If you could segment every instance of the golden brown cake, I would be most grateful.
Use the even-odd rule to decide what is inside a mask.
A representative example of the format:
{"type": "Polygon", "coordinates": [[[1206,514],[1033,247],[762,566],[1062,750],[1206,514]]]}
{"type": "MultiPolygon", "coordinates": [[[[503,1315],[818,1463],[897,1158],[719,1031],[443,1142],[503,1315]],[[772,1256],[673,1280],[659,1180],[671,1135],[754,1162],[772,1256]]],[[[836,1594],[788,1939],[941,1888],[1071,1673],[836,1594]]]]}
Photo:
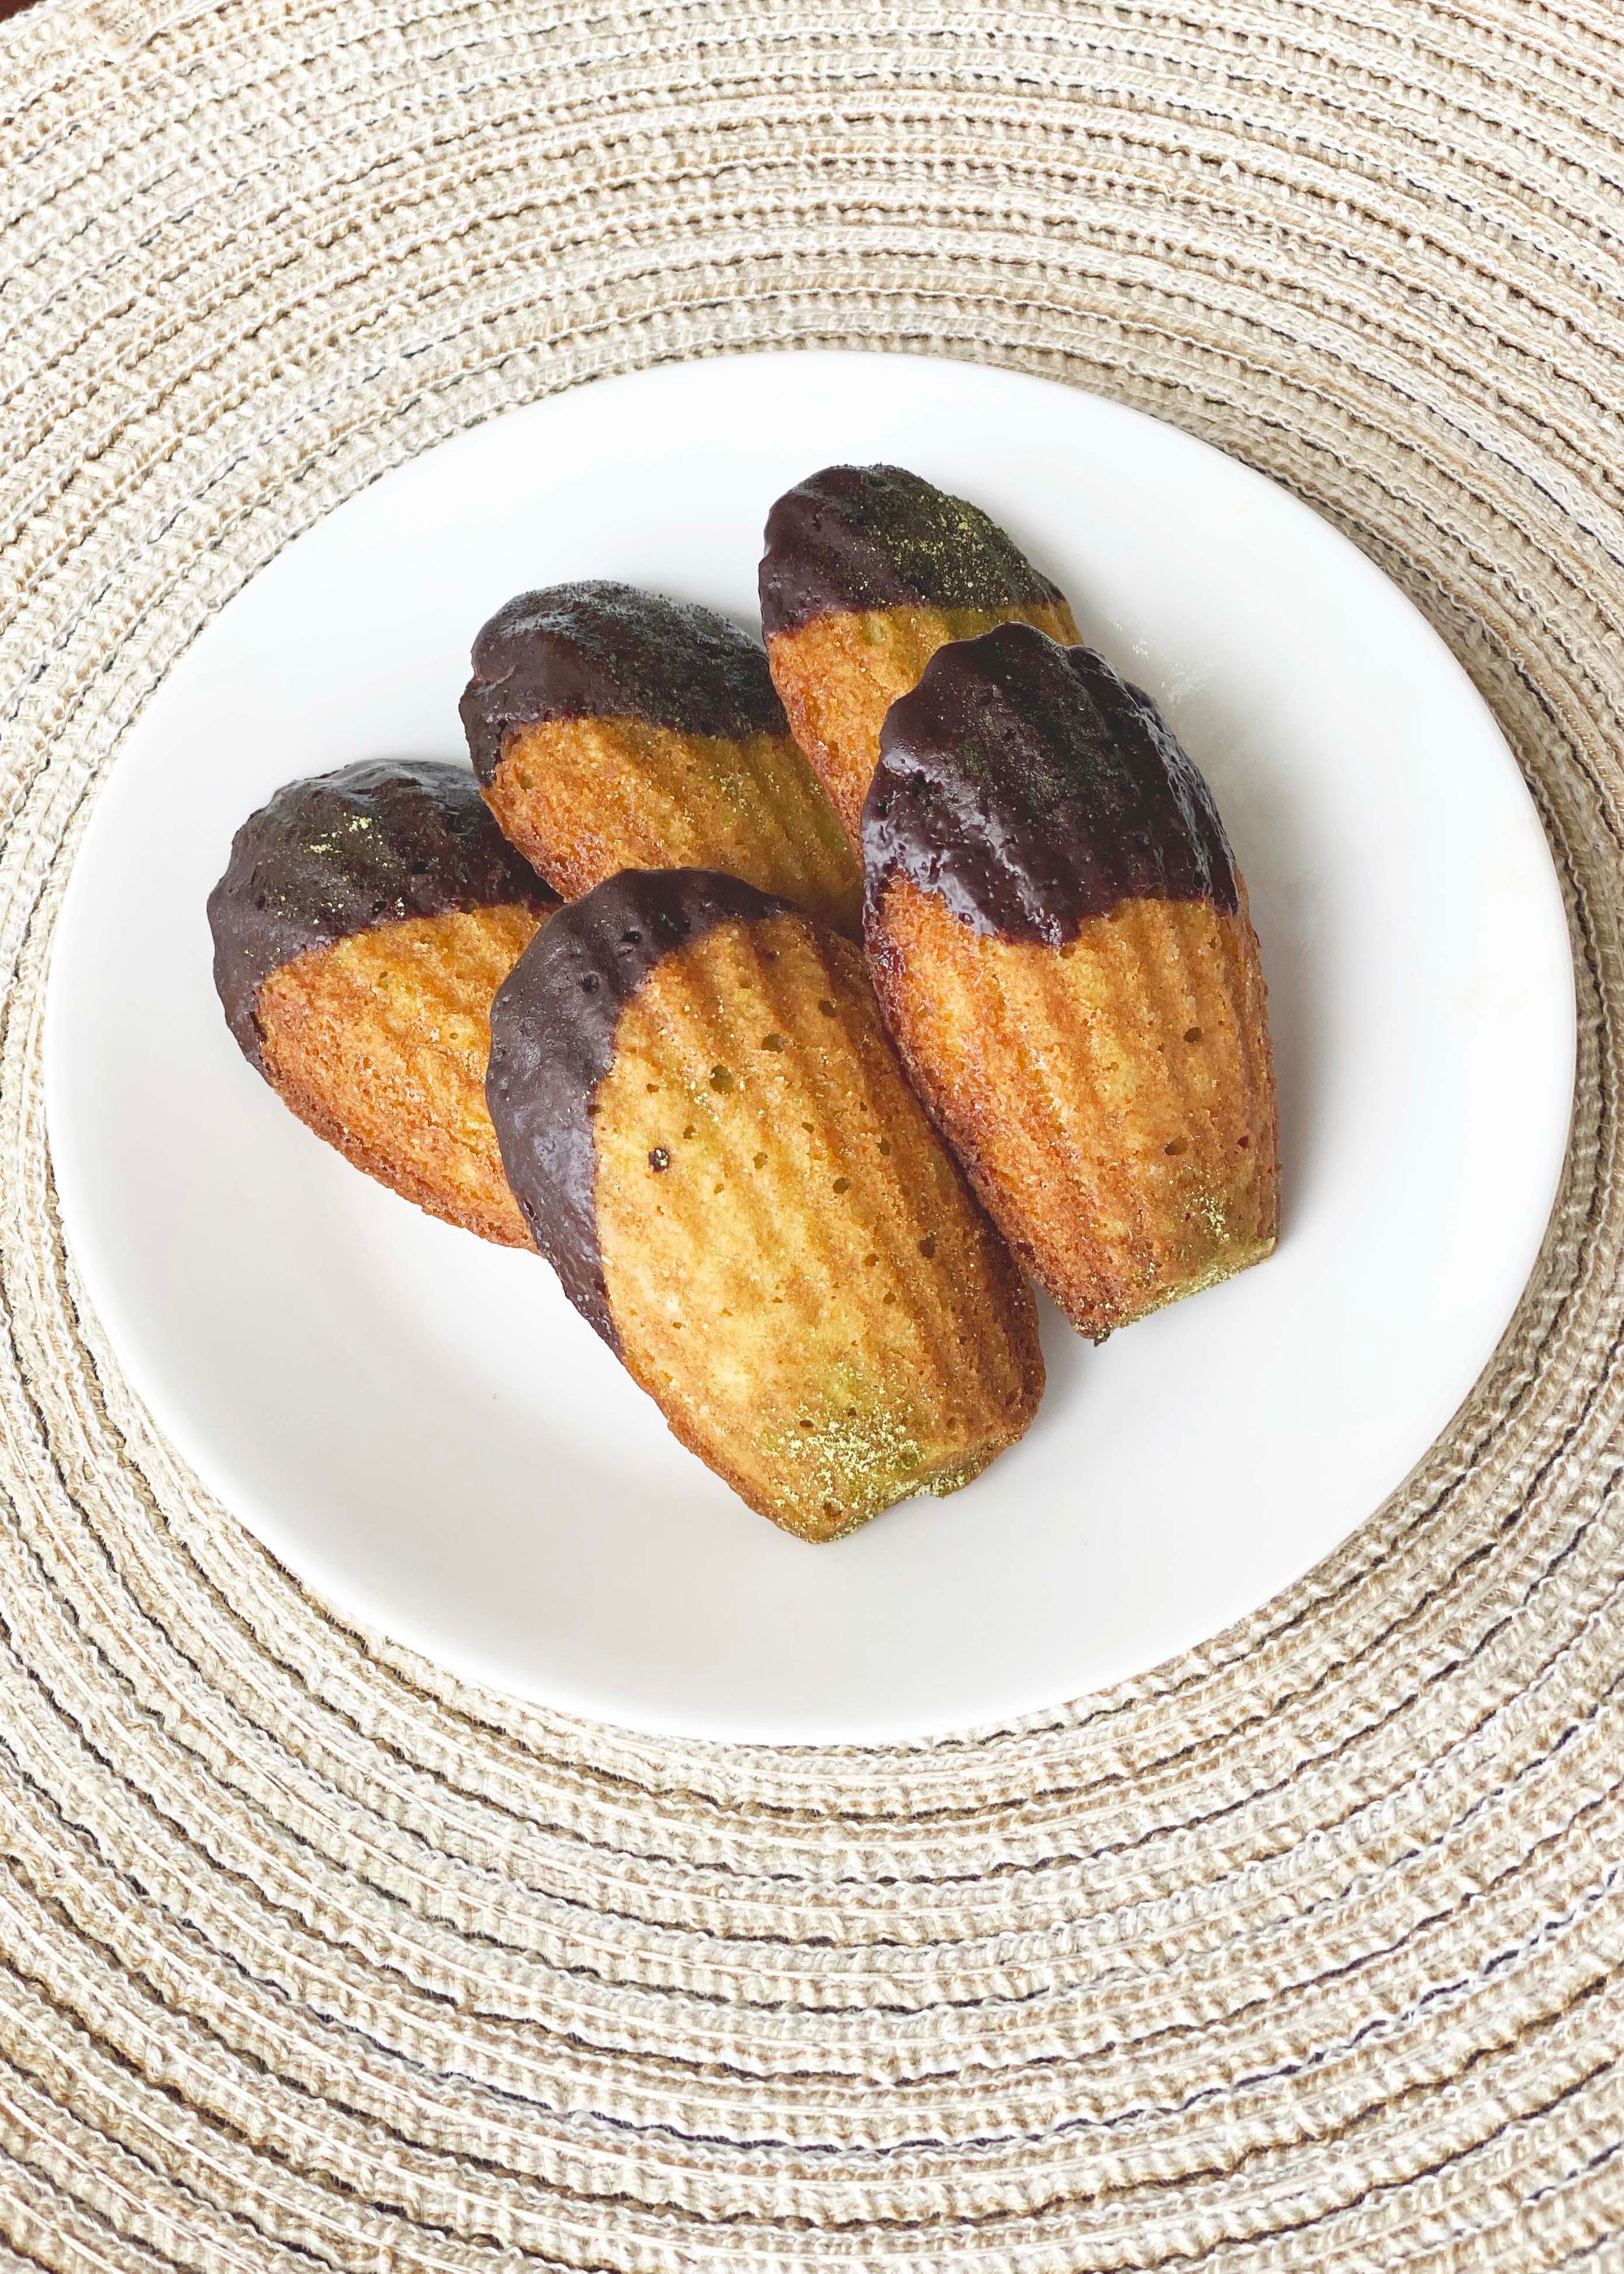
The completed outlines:
{"type": "Polygon", "coordinates": [[[970,638],[1007,620],[1026,621],[1063,641],[1076,641],[1078,632],[1064,598],[989,516],[900,467],[841,465],[816,473],[780,497],[770,511],[759,576],[760,603],[771,674],[797,741],[812,763],[855,845],[864,798],[878,757],[880,730],[891,704],[915,686],[932,653],[947,642],[970,638]]]}
{"type": "Polygon", "coordinates": [[[616,584],[586,581],[523,594],[503,607],[479,633],[462,712],[474,767],[502,831],[565,899],[576,899],[611,875],[631,867],[712,866],[786,897],[853,935],[861,923],[858,868],[826,797],[791,735],[760,645],[717,613],[616,584]]]}
{"type": "Polygon", "coordinates": [[[1206,785],[1153,704],[1087,648],[1063,648],[1032,628],[1011,624],[936,653],[919,685],[889,713],[863,822],[867,947],[886,1020],[921,1091],[1015,1253],[1083,1333],[1096,1337],[1267,1257],[1275,1243],[1278,1202],[1276,1115],[1265,990],[1244,886],[1206,785]]]}
{"type": "Polygon", "coordinates": [[[785,902],[712,871],[624,873],[557,914],[501,987],[493,1007],[488,1096],[509,1180],[535,1239],[575,1303],[660,1406],[675,1434],[763,1515],[810,1541],[846,1534],[902,1496],[957,1489],[1025,1431],[1043,1383],[1032,1297],[907,1084],[884,1034],[858,949],[785,902]]]}
{"type": "Polygon", "coordinates": [[[412,761],[362,763],[285,787],[237,833],[228,868],[208,899],[217,992],[243,1053],[301,1119],[367,1173],[434,1215],[499,1242],[528,1246],[529,1235],[507,1185],[484,1096],[491,999],[555,900],[501,838],[465,765],[412,761]]]}

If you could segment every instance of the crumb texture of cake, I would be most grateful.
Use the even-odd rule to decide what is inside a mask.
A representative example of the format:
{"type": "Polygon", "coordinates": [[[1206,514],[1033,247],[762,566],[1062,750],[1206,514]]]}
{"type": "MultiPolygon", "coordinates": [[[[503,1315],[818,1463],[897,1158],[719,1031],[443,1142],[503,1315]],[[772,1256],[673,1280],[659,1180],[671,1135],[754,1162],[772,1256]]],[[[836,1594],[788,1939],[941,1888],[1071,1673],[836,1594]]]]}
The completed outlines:
{"type": "Polygon", "coordinates": [[[1031,1294],[906,1081],[884,1031],[858,950],[785,901],[715,872],[665,870],[620,875],[554,916],[503,984],[493,1009],[488,1097],[511,1186],[534,1236],[574,1301],[663,1411],[674,1434],[759,1511],[801,1538],[823,1541],[848,1532],[899,1498],[957,1489],[1024,1433],[1044,1380],[1031,1294]]]}
{"type": "Polygon", "coordinates": [[[1265,986],[1244,885],[1206,783],[1154,704],[1095,653],[1012,622],[937,652],[914,689],[889,713],[863,819],[867,949],[887,1022],[921,1093],[1014,1251],[1081,1331],[1096,1337],[1259,1261],[1273,1250],[1278,1227],[1278,1129],[1265,986]]]}
{"type": "Polygon", "coordinates": [[[759,575],[760,604],[771,673],[796,738],[821,779],[854,844],[858,840],[863,801],[877,760],[881,727],[891,704],[914,687],[935,651],[1012,620],[1029,622],[1064,643],[1077,640],[1076,626],[1063,595],[983,511],[900,467],[840,465],[816,473],[779,497],[769,513],[759,575]]]}
{"type": "Polygon", "coordinates": [[[368,1174],[436,1216],[506,1245],[529,1246],[528,1232],[507,1185],[484,1096],[491,999],[556,900],[500,835],[464,764],[412,760],[366,761],[285,786],[237,832],[227,869],[208,899],[216,987],[231,1031],[245,1056],[300,1119],[368,1174]]]}
{"type": "Polygon", "coordinates": [[[852,934],[860,925],[861,887],[854,857],[820,783],[792,736],[761,645],[718,613],[614,583],[589,580],[523,594],[508,604],[479,632],[461,710],[475,772],[503,832],[565,899],[575,899],[626,868],[706,866],[723,870],[788,899],[852,934]]]}

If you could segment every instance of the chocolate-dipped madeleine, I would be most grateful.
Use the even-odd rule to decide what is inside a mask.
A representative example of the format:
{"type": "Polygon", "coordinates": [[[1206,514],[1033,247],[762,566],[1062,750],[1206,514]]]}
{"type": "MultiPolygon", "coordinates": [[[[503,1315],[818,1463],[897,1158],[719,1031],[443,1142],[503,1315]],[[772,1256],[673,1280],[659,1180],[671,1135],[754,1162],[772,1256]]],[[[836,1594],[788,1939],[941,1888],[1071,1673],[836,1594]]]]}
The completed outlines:
{"type": "Polygon", "coordinates": [[[523,594],[502,607],[477,636],[462,712],[475,772],[503,832],[562,896],[573,900],[625,868],[704,866],[720,870],[787,898],[850,933],[859,928],[861,890],[856,864],[823,790],[791,734],[760,644],[716,612],[611,582],[581,582],[523,594]]]}
{"type": "Polygon", "coordinates": [[[1275,1103],[1265,990],[1244,886],[1206,784],[1152,702],[1087,648],[1060,646],[1031,627],[1010,624],[936,654],[916,689],[890,711],[863,818],[867,946],[886,1019],[918,1085],[987,1207],[1023,1261],[1081,1331],[1095,1337],[1265,1258],[1276,1240],[1278,1187],[1275,1103]]]}
{"type": "Polygon", "coordinates": [[[249,1061],[300,1118],[360,1169],[432,1213],[500,1243],[528,1246],[529,1234],[508,1186],[483,1095],[494,990],[541,925],[555,898],[503,840],[466,765],[424,761],[364,762],[285,786],[237,832],[227,869],[208,899],[216,985],[230,1029],[249,1061]]]}
{"type": "Polygon", "coordinates": [[[880,729],[891,704],[915,685],[932,653],[947,642],[972,637],[1007,620],[1026,621],[1063,641],[1076,641],[1078,631],[1064,598],[987,514],[898,466],[830,467],[791,488],[770,509],[759,574],[760,604],[771,674],[794,733],[856,844],[863,802],[878,757],[880,729]]]}
{"type": "Polygon", "coordinates": [[[1042,1389],[1031,1295],[910,1088],[888,1043],[858,949],[786,902],[712,871],[622,873],[556,915],[497,993],[487,1093],[510,1184],[535,1239],[575,1304],[660,1406],[675,1434],[763,1515],[812,1541],[846,1533],[900,1497],[955,1490],[1026,1430],[1042,1389]]]}

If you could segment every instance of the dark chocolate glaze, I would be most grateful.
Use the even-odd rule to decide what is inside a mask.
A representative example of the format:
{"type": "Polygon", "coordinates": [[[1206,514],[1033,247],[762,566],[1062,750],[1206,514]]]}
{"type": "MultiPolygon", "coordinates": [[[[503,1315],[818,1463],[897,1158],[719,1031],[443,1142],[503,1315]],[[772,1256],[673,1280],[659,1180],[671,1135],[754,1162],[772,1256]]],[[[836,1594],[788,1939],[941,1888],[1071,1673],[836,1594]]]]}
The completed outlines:
{"type": "Polygon", "coordinates": [[[548,720],[598,717],[630,719],[681,732],[739,741],[763,732],[787,735],[788,727],[760,644],[722,615],[698,605],[676,602],[620,583],[588,580],[519,595],[492,617],[474,641],[471,677],[460,704],[472,762],[481,782],[489,785],[501,759],[505,738],[512,729],[548,720]]]}
{"type": "Polygon", "coordinates": [[[868,921],[875,922],[891,877],[903,875],[980,933],[1060,946],[1128,898],[1204,899],[1229,912],[1238,906],[1234,860],[1206,783],[1152,701],[1087,647],[1063,647],[1033,627],[1012,622],[936,651],[916,689],[891,705],[881,733],[881,759],[865,801],[861,835],[868,921]]]}
{"type": "Polygon", "coordinates": [[[769,512],[758,579],[764,636],[791,631],[821,615],[913,605],[989,608],[1059,603],[1059,591],[1033,566],[1011,537],[982,511],[900,467],[840,465],[817,472],[781,496],[769,512]]]}
{"type": "Polygon", "coordinates": [[[612,1349],[620,1349],[609,1306],[595,1213],[596,1158],[592,1123],[597,1091],[613,1064],[619,1017],[663,959],[731,919],[756,920],[789,912],[788,903],[714,870],[624,870],[560,911],[540,932],[499,990],[493,1005],[486,1096],[508,1180],[537,1246],[556,1269],[568,1295],[612,1349]]]}
{"type": "Polygon", "coordinates": [[[251,1064],[264,1073],[255,1007],[260,985],[276,968],[312,949],[382,923],[510,903],[551,907],[557,899],[501,837],[467,767],[458,762],[365,761],[284,786],[237,832],[226,870],[208,897],[207,913],[214,945],[214,978],[230,1029],[251,1064]]]}

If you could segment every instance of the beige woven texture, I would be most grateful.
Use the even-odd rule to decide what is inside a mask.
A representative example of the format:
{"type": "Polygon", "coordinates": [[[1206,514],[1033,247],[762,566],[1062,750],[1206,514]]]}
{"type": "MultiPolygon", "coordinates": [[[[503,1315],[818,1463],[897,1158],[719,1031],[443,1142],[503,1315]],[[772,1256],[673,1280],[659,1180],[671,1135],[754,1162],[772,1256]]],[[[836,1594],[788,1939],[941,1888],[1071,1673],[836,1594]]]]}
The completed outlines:
{"type": "Polygon", "coordinates": [[[0,1418],[0,2265],[117,2270],[718,2269],[1526,2268],[1624,2263],[1620,1465],[1620,629],[1624,21],[1611,3],[1283,0],[786,0],[782,3],[50,0],[0,31],[0,719],[4,719],[0,1418]],[[207,618],[293,534],[387,467],[514,403],[653,359],[797,343],[880,343],[1019,365],[1145,406],[1277,476],[1339,523],[1417,599],[1488,696],[1534,786],[1569,893],[1580,983],[1582,1076],[1570,1173],[1537,1283],[1471,1407],[1409,1487],[1306,1582],[1197,1654],[1022,1728],[916,1749],[775,1753],[628,1738],[480,1695],[329,1617],[199,1489],[132,1404],[62,1253],[41,1113],[40,1014],[53,917],[85,816],[132,719],[207,618]]]}

